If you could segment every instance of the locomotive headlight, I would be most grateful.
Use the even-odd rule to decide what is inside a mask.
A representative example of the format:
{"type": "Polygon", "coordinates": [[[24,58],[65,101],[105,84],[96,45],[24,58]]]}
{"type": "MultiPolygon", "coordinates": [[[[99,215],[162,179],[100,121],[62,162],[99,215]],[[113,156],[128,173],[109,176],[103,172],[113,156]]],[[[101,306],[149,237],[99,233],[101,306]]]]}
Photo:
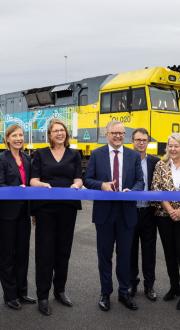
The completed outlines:
{"type": "Polygon", "coordinates": [[[152,149],[157,149],[157,142],[150,142],[148,145],[148,149],[154,150],[152,149]]]}

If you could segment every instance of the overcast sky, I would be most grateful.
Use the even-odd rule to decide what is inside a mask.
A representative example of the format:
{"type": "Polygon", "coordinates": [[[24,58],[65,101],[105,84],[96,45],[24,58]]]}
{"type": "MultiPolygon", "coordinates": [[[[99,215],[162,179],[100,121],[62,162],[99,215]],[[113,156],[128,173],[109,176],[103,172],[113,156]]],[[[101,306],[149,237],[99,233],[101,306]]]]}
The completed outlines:
{"type": "Polygon", "coordinates": [[[142,68],[146,66],[164,66],[176,64],[180,64],[180,0],[167,1],[163,0],[153,0],[149,1],[141,0],[41,0],[0,0],[0,94],[8,92],[63,83],[67,80],[72,81],[94,76],[142,68]]]}

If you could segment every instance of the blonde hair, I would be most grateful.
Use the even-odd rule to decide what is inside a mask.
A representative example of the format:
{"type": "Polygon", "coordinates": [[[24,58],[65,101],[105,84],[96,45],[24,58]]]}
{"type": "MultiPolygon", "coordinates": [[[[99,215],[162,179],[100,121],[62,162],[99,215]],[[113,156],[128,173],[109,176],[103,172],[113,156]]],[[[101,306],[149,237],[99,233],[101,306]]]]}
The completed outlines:
{"type": "Polygon", "coordinates": [[[20,125],[16,124],[14,124],[10,126],[6,129],[4,138],[4,142],[7,148],[10,149],[10,145],[8,141],[7,141],[9,136],[13,133],[18,129],[21,129],[23,133],[24,136],[24,132],[23,129],[20,125]]]}
{"type": "Polygon", "coordinates": [[[67,128],[63,122],[56,118],[54,118],[50,120],[47,130],[48,140],[52,149],[54,146],[54,144],[51,138],[51,133],[54,125],[57,124],[63,126],[64,129],[66,133],[66,137],[64,142],[64,146],[67,147],[71,146],[70,145],[69,142],[70,136],[69,138],[69,133],[67,129],[67,128]]]}
{"type": "Polygon", "coordinates": [[[172,139],[176,141],[180,144],[180,133],[172,133],[168,138],[167,144],[166,147],[166,152],[162,159],[164,162],[168,162],[170,158],[169,151],[169,140],[172,139]]]}

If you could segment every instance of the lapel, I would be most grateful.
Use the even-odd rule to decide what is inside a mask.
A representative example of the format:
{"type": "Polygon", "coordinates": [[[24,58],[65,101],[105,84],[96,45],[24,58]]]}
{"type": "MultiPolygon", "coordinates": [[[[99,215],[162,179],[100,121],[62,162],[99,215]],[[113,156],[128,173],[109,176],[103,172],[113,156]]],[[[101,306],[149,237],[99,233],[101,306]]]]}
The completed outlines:
{"type": "Polygon", "coordinates": [[[129,165],[131,162],[130,156],[127,148],[123,146],[123,161],[122,176],[122,190],[125,186],[125,182],[128,170],[129,165]]]}
{"type": "Polygon", "coordinates": [[[148,190],[150,190],[150,186],[152,179],[152,168],[151,163],[152,165],[151,160],[151,159],[149,155],[147,155],[147,169],[148,183],[148,190]]]}
{"type": "Polygon", "coordinates": [[[6,153],[6,157],[9,164],[13,170],[14,173],[16,174],[20,181],[21,183],[21,179],[19,170],[15,160],[10,150],[7,150],[6,153]]]}
{"type": "Polygon", "coordinates": [[[28,158],[23,154],[25,153],[20,152],[21,156],[23,162],[26,175],[26,185],[28,185],[29,181],[29,175],[30,177],[29,168],[29,162],[28,158]]]}
{"type": "MultiPolygon", "coordinates": [[[[22,184],[21,176],[17,165],[15,160],[10,150],[7,150],[6,153],[6,157],[9,164],[13,170],[13,171],[17,176],[17,177],[19,180],[19,184],[22,184]]],[[[29,172],[29,162],[26,156],[21,152],[20,152],[24,166],[25,171],[26,175],[26,184],[28,184],[29,180],[30,173],[29,172]]]]}
{"type": "Polygon", "coordinates": [[[101,149],[103,153],[103,156],[101,160],[101,166],[103,167],[104,171],[107,175],[107,177],[108,181],[112,181],[111,174],[110,160],[109,153],[109,149],[108,145],[106,145],[101,149]]]}

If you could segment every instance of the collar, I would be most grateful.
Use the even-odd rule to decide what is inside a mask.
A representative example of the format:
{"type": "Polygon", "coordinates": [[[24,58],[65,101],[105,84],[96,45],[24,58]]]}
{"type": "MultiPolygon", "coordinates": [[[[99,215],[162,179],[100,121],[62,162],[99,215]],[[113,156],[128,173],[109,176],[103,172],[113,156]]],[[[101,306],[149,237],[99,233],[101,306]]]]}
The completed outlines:
{"type": "Polygon", "coordinates": [[[120,152],[121,153],[123,153],[123,146],[121,146],[121,147],[117,149],[114,148],[109,144],[108,143],[109,153],[113,151],[114,150],[116,150],[120,152]]]}
{"type": "Polygon", "coordinates": [[[147,153],[144,158],[140,160],[142,161],[146,161],[147,159],[147,155],[148,157],[147,153]]]}

